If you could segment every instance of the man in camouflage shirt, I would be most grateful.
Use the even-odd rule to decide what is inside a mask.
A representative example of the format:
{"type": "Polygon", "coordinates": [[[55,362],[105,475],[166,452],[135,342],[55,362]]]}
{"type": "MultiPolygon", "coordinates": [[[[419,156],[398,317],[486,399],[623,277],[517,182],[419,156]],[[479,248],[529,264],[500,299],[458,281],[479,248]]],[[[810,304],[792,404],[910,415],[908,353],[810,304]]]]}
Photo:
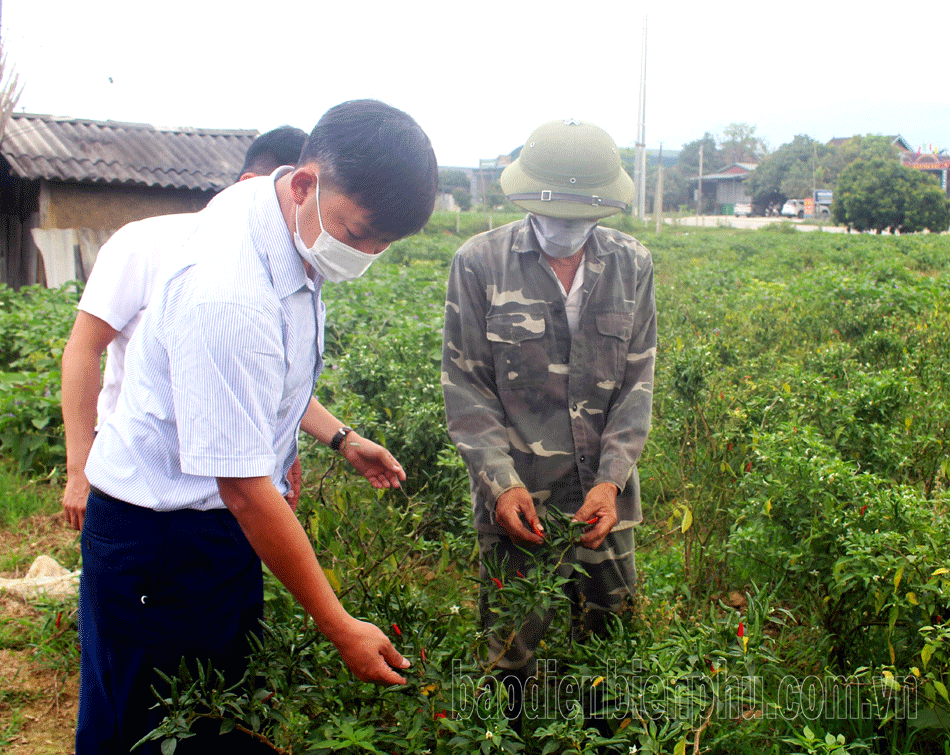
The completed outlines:
{"type": "MultiPolygon", "coordinates": [[[[575,605],[583,605],[587,627],[596,629],[607,612],[618,610],[635,585],[633,527],[642,520],[637,464],[650,428],[656,336],[653,266],[649,251],[629,235],[597,226],[598,220],[630,206],[634,184],[623,170],[614,141],[595,125],[571,119],[544,124],[533,132],[517,160],[501,176],[507,198],[530,212],[525,219],[471,238],[456,254],[448,281],[442,367],[442,378],[449,433],[468,466],[483,580],[490,560],[513,575],[528,568],[528,558],[518,546],[533,550],[543,542],[545,511],[553,506],[580,522],[593,522],[581,536],[574,556],[589,576],[574,573],[571,584],[575,605]]],[[[512,644],[495,637],[490,658],[509,686],[509,718],[519,718],[519,689],[533,672],[533,655],[553,616],[531,616],[512,644]]],[[[493,623],[483,594],[482,619],[486,629],[493,623]]]]}

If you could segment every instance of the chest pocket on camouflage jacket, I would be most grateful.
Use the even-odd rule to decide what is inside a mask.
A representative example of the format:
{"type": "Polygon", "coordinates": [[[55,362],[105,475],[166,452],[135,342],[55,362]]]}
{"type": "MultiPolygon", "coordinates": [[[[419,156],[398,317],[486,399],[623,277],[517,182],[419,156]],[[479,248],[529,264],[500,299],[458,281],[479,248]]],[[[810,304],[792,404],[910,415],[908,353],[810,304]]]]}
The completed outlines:
{"type": "Polygon", "coordinates": [[[590,344],[589,364],[599,379],[620,383],[625,375],[628,349],[633,333],[633,316],[624,312],[600,312],[595,315],[597,335],[590,344]]]}
{"type": "Polygon", "coordinates": [[[543,385],[548,379],[548,357],[545,338],[546,326],[543,311],[522,311],[492,315],[486,317],[486,336],[491,345],[495,369],[495,378],[499,388],[513,389],[543,385]]]}

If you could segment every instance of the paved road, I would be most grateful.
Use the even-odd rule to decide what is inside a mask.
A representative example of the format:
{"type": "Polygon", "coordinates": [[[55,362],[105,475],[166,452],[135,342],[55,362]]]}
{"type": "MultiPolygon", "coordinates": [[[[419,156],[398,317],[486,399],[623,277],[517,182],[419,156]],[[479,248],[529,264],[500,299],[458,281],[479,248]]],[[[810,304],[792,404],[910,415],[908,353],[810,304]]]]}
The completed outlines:
{"type": "Polygon", "coordinates": [[[680,217],[667,217],[664,221],[668,224],[710,227],[732,227],[744,229],[756,229],[778,222],[790,222],[797,230],[805,232],[819,230],[823,232],[842,233],[846,232],[846,227],[827,224],[821,226],[795,219],[768,217],[701,216],[700,216],[688,215],[680,217]]]}

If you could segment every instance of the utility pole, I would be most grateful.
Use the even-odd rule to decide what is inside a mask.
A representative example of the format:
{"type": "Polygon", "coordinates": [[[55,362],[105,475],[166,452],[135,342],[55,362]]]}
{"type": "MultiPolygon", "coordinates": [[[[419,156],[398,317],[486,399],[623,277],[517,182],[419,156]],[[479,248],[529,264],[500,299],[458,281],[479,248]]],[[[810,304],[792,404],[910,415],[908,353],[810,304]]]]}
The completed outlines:
{"type": "Polygon", "coordinates": [[[701,214],[702,198],[702,180],[703,172],[704,150],[704,145],[700,143],[699,152],[699,171],[697,197],[696,214],[698,218],[701,214]]]}
{"type": "Polygon", "coordinates": [[[643,22],[643,30],[641,54],[641,66],[639,108],[637,131],[635,163],[635,181],[638,197],[638,218],[642,221],[646,219],[645,208],[646,147],[645,142],[645,114],[646,92],[646,60],[647,38],[647,17],[645,14],[643,22]]]}
{"type": "Polygon", "coordinates": [[[663,176],[662,153],[662,141],[660,145],[657,167],[657,178],[654,199],[655,231],[658,235],[660,233],[663,220],[663,176]]]}

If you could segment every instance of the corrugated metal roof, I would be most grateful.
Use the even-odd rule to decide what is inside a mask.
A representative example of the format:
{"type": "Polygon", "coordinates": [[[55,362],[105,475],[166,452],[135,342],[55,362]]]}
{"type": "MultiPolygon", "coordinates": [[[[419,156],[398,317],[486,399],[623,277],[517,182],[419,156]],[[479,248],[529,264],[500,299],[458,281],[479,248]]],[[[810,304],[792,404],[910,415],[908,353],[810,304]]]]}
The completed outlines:
{"type": "Polygon", "coordinates": [[[246,151],[259,133],[255,130],[223,130],[192,128],[158,128],[148,124],[101,121],[58,116],[19,113],[12,116],[4,134],[0,150],[15,174],[24,179],[105,183],[128,183],[158,187],[206,190],[220,190],[233,183],[243,165],[246,151]]]}
{"type": "MultiPolygon", "coordinates": [[[[702,180],[720,180],[741,178],[745,178],[757,168],[757,163],[735,163],[716,173],[702,175],[702,180]]],[[[699,176],[693,176],[692,181],[699,181],[699,176]]]]}

